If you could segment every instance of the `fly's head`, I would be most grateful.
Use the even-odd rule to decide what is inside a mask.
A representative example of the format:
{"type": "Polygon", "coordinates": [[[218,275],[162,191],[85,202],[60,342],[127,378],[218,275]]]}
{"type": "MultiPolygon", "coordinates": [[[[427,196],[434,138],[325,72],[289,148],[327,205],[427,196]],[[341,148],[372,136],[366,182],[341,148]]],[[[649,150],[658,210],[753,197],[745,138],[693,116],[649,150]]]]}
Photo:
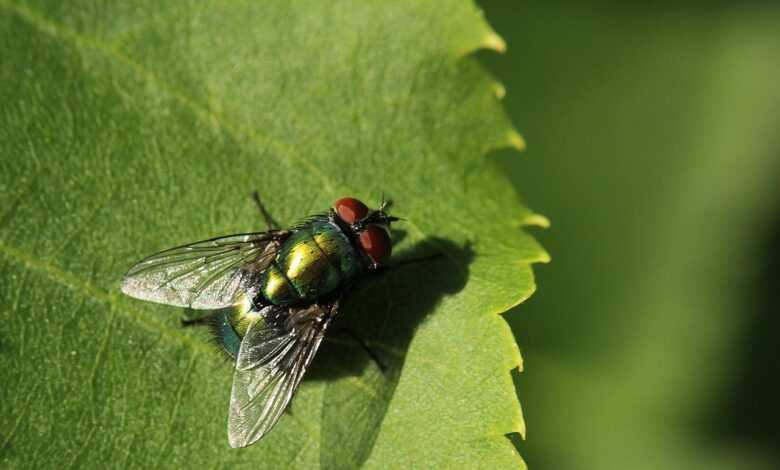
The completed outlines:
{"type": "Polygon", "coordinates": [[[392,249],[392,243],[389,233],[391,223],[401,219],[389,215],[385,212],[391,205],[391,201],[382,200],[378,209],[371,210],[360,200],[353,198],[342,198],[335,202],[334,211],[336,215],[343,223],[347,224],[355,235],[359,246],[371,261],[368,269],[376,269],[382,267],[389,260],[392,249]]]}

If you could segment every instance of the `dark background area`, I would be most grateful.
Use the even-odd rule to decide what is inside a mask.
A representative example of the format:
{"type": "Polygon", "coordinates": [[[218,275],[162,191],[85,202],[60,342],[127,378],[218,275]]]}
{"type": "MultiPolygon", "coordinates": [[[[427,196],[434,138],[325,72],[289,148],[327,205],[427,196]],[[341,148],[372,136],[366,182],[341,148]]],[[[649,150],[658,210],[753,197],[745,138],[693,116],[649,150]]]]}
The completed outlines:
{"type": "Polygon", "coordinates": [[[527,439],[517,445],[533,469],[780,468],[778,394],[780,312],[776,296],[780,271],[780,6],[777,2],[590,2],[481,0],[488,20],[509,45],[505,55],[480,51],[479,59],[506,88],[505,107],[529,145],[525,152],[502,151],[494,155],[510,173],[527,205],[552,219],[552,228],[535,233],[552,255],[552,264],[536,267],[539,291],[526,303],[506,314],[525,357],[525,371],[516,380],[528,427],[527,439]]]}

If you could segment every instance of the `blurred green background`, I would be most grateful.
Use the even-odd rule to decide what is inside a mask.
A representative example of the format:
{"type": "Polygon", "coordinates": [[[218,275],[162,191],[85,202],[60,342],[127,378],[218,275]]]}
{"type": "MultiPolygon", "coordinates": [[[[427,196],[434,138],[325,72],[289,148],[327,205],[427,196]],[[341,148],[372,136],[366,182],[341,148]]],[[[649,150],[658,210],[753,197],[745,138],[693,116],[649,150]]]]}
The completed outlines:
{"type": "Polygon", "coordinates": [[[481,0],[488,20],[509,44],[506,55],[480,52],[481,62],[506,86],[505,106],[529,145],[525,153],[502,152],[498,154],[529,206],[552,219],[552,229],[535,233],[552,255],[552,264],[536,268],[539,290],[529,301],[507,314],[524,355],[526,370],[515,380],[528,425],[527,440],[517,444],[531,469],[780,468],[779,362],[777,293],[780,252],[780,6],[777,2],[622,2],[590,2],[481,0]]]}

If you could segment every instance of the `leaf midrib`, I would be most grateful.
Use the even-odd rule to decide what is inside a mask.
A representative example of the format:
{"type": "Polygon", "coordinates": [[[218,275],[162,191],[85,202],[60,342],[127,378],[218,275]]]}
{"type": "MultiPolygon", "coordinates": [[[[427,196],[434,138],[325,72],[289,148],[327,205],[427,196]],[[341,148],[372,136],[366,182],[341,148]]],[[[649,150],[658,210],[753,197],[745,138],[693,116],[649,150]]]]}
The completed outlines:
{"type": "Polygon", "coordinates": [[[153,318],[130,309],[123,308],[118,300],[118,296],[72,274],[48,262],[38,259],[22,250],[9,245],[4,241],[0,241],[0,253],[35,271],[43,274],[49,278],[77,292],[85,297],[107,305],[115,311],[133,320],[144,328],[192,348],[196,352],[208,352],[212,350],[202,343],[187,335],[183,334],[177,329],[171,328],[153,318]]]}

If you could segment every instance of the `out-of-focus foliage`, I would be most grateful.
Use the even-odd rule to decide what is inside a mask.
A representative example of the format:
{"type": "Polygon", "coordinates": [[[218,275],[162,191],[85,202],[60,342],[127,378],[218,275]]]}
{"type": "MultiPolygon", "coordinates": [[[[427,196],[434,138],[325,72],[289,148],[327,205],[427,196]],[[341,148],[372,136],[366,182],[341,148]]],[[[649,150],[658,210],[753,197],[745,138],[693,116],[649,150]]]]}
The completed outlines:
{"type": "MultiPolygon", "coordinates": [[[[778,373],[777,321],[754,324],[778,313],[777,299],[761,306],[766,317],[756,317],[756,276],[771,276],[762,265],[778,254],[763,252],[780,206],[780,8],[767,2],[664,2],[645,7],[645,2],[484,1],[487,16],[509,44],[507,56],[483,55],[483,60],[506,86],[508,110],[529,141],[527,154],[499,156],[532,205],[550,215],[554,229],[540,236],[555,256],[553,264],[540,270],[540,292],[510,317],[526,359],[526,370],[517,381],[528,423],[528,440],[520,444],[532,469],[590,469],[777,468],[777,389],[766,378],[778,373]]],[[[777,269],[758,292],[777,292],[777,269]]]]}

